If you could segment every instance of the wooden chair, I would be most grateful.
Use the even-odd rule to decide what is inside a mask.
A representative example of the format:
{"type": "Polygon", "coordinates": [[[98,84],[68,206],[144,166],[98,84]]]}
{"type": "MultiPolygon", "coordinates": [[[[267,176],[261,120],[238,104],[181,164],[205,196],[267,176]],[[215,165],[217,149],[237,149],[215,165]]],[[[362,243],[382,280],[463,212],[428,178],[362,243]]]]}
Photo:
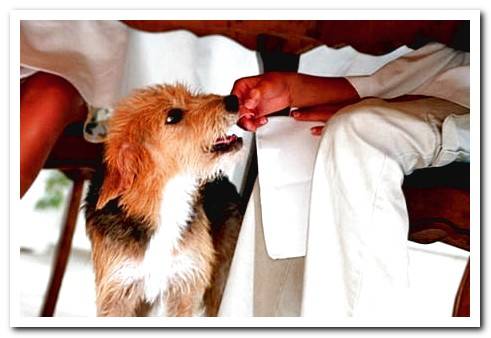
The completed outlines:
{"type": "Polygon", "coordinates": [[[56,251],[54,261],[53,269],[41,312],[41,316],[46,317],[53,316],[71,250],[71,247],[77,219],[80,210],[83,197],[83,192],[84,182],[90,179],[95,169],[102,162],[102,145],[90,143],[86,142],[83,137],[83,124],[79,122],[69,125],[64,131],[52,150],[44,166],[45,169],[57,169],[63,172],[72,182],[71,192],[70,192],[56,251]]]}
{"type": "MultiPolygon", "coordinates": [[[[410,225],[409,239],[415,242],[426,244],[438,241],[468,251],[470,250],[470,194],[469,190],[470,178],[469,164],[456,162],[444,167],[418,170],[405,178],[403,188],[408,209],[410,225]]],[[[470,316],[470,276],[469,257],[454,303],[453,315],[460,317],[470,316]]]]}

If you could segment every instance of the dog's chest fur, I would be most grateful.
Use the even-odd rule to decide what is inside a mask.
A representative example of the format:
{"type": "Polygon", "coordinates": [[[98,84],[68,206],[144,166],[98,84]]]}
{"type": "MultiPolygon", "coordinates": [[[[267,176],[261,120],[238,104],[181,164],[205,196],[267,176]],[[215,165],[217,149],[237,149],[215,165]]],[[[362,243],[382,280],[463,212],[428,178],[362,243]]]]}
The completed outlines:
{"type": "Polygon", "coordinates": [[[194,252],[188,252],[182,240],[196,215],[195,204],[198,182],[193,176],[181,175],[169,180],[163,192],[157,231],[153,235],[148,244],[142,261],[137,263],[139,269],[138,274],[143,280],[146,301],[153,302],[169,288],[169,284],[186,286],[182,282],[194,276],[201,268],[194,252]]]}
{"type": "Polygon", "coordinates": [[[108,249],[105,259],[118,261],[112,269],[110,282],[119,284],[123,288],[132,288],[135,284],[141,289],[143,301],[151,306],[153,310],[148,314],[157,315],[165,315],[174,298],[182,298],[182,294],[192,294],[196,285],[209,283],[214,254],[209,221],[204,212],[197,179],[189,175],[178,175],[168,181],[163,190],[159,215],[156,226],[139,219],[126,216],[115,200],[101,210],[95,210],[93,206],[98,194],[99,185],[96,179],[89,192],[86,205],[88,222],[87,229],[94,242],[94,236],[100,236],[113,249],[108,249]],[[130,247],[136,248],[133,252],[130,247]]]}

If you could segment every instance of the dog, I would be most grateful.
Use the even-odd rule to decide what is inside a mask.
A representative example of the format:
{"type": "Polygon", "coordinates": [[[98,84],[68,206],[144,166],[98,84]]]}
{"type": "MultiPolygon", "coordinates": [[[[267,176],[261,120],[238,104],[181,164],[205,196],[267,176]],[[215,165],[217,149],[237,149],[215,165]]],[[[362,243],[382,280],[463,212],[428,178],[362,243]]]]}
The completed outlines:
{"type": "Polygon", "coordinates": [[[86,228],[92,247],[92,260],[95,273],[97,316],[216,316],[243,214],[239,210],[240,198],[236,189],[221,173],[227,164],[235,160],[242,147],[242,139],[234,135],[226,135],[228,129],[238,121],[238,97],[197,94],[180,85],[158,85],[138,90],[116,106],[108,125],[108,134],[104,142],[104,164],[93,178],[85,202],[86,228]]]}

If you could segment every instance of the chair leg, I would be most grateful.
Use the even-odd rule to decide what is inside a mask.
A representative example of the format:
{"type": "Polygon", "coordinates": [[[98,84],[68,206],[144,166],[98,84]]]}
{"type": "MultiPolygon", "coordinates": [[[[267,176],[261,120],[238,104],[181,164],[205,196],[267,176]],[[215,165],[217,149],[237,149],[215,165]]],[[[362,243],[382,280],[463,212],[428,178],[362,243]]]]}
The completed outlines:
{"type": "Polygon", "coordinates": [[[470,258],[469,258],[457,293],[454,305],[453,314],[454,317],[470,317],[470,258]]]}
{"type": "Polygon", "coordinates": [[[44,303],[41,314],[42,317],[52,317],[54,313],[58,297],[71,249],[72,241],[82,198],[83,186],[85,178],[81,171],[70,175],[70,178],[73,180],[73,184],[70,196],[68,208],[66,210],[62,232],[59,239],[55,259],[55,265],[51,277],[47,293],[45,297],[44,303]]]}

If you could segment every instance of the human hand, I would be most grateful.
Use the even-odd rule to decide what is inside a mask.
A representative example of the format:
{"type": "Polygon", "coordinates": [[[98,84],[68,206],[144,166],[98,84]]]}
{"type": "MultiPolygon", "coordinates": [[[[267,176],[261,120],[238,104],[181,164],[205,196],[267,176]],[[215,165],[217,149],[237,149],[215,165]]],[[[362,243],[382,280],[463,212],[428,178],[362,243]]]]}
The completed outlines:
{"type": "Polygon", "coordinates": [[[292,100],[289,83],[293,73],[286,73],[272,72],[257,76],[242,78],[235,82],[231,93],[237,96],[239,100],[239,118],[238,125],[244,129],[253,132],[259,127],[267,123],[267,119],[266,115],[279,111],[292,105],[292,100]]]}

